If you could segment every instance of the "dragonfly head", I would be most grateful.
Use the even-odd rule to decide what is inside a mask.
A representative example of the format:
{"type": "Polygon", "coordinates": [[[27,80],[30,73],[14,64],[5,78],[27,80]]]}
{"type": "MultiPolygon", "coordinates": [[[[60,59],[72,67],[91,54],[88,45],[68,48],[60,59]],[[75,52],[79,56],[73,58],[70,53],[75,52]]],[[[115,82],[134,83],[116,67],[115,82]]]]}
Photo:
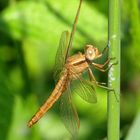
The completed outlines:
{"type": "Polygon", "coordinates": [[[85,50],[85,56],[87,60],[91,61],[95,59],[96,59],[96,58],[99,54],[98,48],[95,47],[91,45],[86,45],[85,50]]]}

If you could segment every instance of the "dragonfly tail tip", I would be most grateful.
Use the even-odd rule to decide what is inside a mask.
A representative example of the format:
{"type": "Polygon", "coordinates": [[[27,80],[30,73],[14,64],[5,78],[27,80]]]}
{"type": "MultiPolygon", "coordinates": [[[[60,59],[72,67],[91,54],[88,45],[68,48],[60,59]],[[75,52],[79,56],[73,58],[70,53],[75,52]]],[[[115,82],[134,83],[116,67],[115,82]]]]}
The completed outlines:
{"type": "Polygon", "coordinates": [[[27,125],[30,129],[31,128],[33,124],[30,120],[27,125]]]}

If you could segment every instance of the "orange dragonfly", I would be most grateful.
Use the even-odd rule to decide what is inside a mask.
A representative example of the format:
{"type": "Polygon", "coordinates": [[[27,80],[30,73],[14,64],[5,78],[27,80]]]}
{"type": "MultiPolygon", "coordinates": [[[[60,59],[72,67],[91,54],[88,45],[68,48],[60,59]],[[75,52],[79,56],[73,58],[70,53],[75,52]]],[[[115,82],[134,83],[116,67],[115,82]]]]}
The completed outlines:
{"type": "Polygon", "coordinates": [[[71,88],[71,87],[74,81],[78,81],[78,87],[75,88],[80,92],[77,92],[84,100],[90,103],[95,103],[97,100],[94,85],[104,88],[108,90],[112,90],[105,86],[104,87],[104,83],[97,82],[97,81],[94,76],[90,67],[91,66],[92,66],[103,72],[107,71],[113,64],[108,67],[105,70],[104,68],[110,61],[112,59],[107,59],[107,61],[103,64],[98,64],[93,62],[93,59],[94,60],[101,57],[107,49],[107,47],[100,53],[97,48],[91,45],[86,45],[85,48],[85,53],[83,54],[79,52],[78,54],[69,57],[69,52],[72,45],[73,38],[80,10],[82,2],[82,0],[80,0],[79,8],[78,8],[71,34],[70,39],[69,38],[69,33],[68,31],[64,31],[61,36],[58,50],[57,50],[55,66],[55,71],[54,76],[56,81],[56,85],[52,93],[42,106],[40,108],[37,112],[28,123],[28,127],[32,127],[52,106],[60,97],[60,106],[61,116],[65,126],[72,135],[72,136],[76,136],[77,135],[80,124],[77,112],[75,107],[72,102],[71,98],[71,94],[77,91],[71,88]],[[89,75],[89,80],[84,80],[86,79],[82,78],[82,73],[84,72],[87,71],[89,75]]]}

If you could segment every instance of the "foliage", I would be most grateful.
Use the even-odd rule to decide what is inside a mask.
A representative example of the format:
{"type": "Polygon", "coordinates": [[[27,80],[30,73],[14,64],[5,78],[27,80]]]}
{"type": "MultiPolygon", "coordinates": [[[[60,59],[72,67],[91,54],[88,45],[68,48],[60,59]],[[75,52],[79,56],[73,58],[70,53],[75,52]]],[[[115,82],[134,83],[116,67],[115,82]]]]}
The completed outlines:
{"type": "Polygon", "coordinates": [[[140,113],[138,113],[130,129],[127,137],[126,136],[126,140],[131,140],[136,139],[134,140],[139,140],[140,136],[139,130],[140,124],[140,113]]]}
{"type": "Polygon", "coordinates": [[[3,72],[1,70],[0,72],[0,110],[1,110],[0,114],[1,112],[0,117],[0,128],[2,128],[0,132],[0,138],[6,139],[8,134],[8,132],[10,128],[10,126],[12,122],[12,118],[13,112],[12,113],[14,102],[14,98],[12,94],[11,93],[10,88],[9,90],[8,85],[6,81],[5,82],[6,77],[5,77],[3,72]]]}

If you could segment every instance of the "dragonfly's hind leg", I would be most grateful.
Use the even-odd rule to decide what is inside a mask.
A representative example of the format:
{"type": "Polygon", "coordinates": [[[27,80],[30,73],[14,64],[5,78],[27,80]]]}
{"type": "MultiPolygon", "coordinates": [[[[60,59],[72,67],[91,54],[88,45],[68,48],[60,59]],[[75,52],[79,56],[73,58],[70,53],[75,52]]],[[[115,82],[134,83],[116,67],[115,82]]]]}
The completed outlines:
{"type": "Polygon", "coordinates": [[[114,89],[112,88],[110,88],[104,85],[108,85],[105,83],[101,83],[96,80],[93,74],[91,69],[89,68],[88,67],[88,71],[89,77],[91,82],[94,82],[96,86],[100,87],[107,90],[109,92],[113,92],[115,96],[117,101],[119,102],[119,98],[118,98],[116,93],[114,89]]]}
{"type": "Polygon", "coordinates": [[[118,103],[119,101],[119,99],[114,89],[112,88],[107,87],[99,84],[96,84],[97,86],[107,90],[109,92],[113,92],[117,101],[118,103]]]}
{"type": "Polygon", "coordinates": [[[119,99],[114,89],[112,88],[110,88],[104,85],[108,85],[105,83],[101,83],[97,81],[96,80],[90,68],[89,67],[88,71],[90,79],[90,81],[94,82],[96,86],[100,87],[107,90],[109,92],[113,92],[117,101],[118,103],[119,101],[119,99]]]}
{"type": "Polygon", "coordinates": [[[95,82],[95,84],[103,85],[107,85],[107,84],[102,82],[98,82],[93,74],[91,69],[89,68],[88,67],[88,72],[90,80],[90,81],[95,82]]]}

